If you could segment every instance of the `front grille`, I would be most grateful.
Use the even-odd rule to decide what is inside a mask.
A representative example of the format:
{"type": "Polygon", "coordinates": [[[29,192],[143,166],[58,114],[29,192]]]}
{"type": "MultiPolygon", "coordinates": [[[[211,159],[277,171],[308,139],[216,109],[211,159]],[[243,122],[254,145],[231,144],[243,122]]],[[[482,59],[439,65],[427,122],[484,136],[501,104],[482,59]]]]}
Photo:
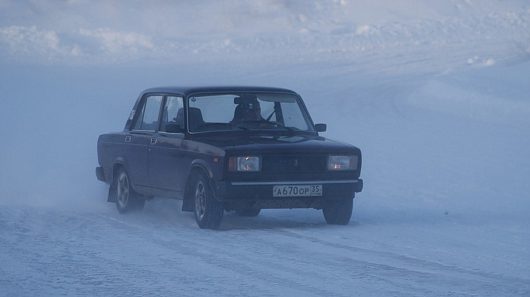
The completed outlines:
{"type": "Polygon", "coordinates": [[[327,156],[323,155],[264,155],[262,161],[262,172],[267,173],[294,173],[299,172],[310,173],[325,172],[327,164],[327,156]]]}

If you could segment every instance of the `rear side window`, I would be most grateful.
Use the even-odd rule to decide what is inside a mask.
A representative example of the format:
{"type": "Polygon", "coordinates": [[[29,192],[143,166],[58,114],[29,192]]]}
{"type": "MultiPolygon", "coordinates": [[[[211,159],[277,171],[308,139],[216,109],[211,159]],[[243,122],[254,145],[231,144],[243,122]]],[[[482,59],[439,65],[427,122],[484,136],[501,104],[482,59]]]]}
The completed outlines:
{"type": "Polygon", "coordinates": [[[133,130],[140,130],[155,131],[158,127],[158,121],[161,103],[162,101],[162,96],[157,95],[155,96],[148,96],[145,100],[142,108],[140,114],[139,114],[133,127],[133,130]]]}

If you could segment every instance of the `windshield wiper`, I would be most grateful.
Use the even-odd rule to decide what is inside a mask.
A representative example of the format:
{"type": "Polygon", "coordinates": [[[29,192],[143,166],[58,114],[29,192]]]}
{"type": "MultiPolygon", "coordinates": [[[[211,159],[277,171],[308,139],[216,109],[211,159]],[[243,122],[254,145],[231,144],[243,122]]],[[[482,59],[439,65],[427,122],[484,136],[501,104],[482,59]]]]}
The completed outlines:
{"type": "Polygon", "coordinates": [[[247,131],[251,130],[247,127],[240,125],[235,126],[234,128],[246,131],[247,131]]]}
{"type": "Polygon", "coordinates": [[[293,127],[286,126],[283,124],[278,122],[268,121],[267,122],[275,126],[276,127],[284,128],[285,129],[292,132],[293,132],[299,129],[297,129],[293,127]]]}
{"type": "MultiPolygon", "coordinates": [[[[279,122],[262,120],[257,120],[255,121],[246,121],[243,123],[252,124],[263,124],[270,125],[276,128],[282,128],[290,132],[294,132],[299,130],[299,129],[292,127],[286,126],[283,124],[279,122]]],[[[261,127],[249,127],[245,125],[238,125],[234,126],[234,128],[246,131],[255,130],[262,130],[261,127]]]]}

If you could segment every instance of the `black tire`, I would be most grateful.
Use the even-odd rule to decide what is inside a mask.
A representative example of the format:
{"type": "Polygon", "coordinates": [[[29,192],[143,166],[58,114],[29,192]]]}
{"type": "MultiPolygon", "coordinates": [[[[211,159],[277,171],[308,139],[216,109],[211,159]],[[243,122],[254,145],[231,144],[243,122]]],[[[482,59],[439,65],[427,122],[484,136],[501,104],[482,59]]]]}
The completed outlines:
{"type": "Polygon", "coordinates": [[[192,195],[194,203],[194,211],[196,222],[201,229],[218,229],[221,223],[224,212],[223,204],[215,199],[208,179],[205,175],[199,172],[194,172],[191,179],[192,192],[191,190],[190,193],[192,195]]]}
{"type": "Polygon", "coordinates": [[[353,207],[353,198],[347,198],[349,199],[333,200],[327,201],[323,209],[323,213],[326,221],[328,224],[339,225],[347,225],[351,218],[353,207]]]}
{"type": "Polygon", "coordinates": [[[237,209],[236,211],[237,215],[245,217],[255,217],[259,215],[261,210],[262,209],[246,208],[244,209],[237,209]]]}
{"type": "Polygon", "coordinates": [[[126,213],[132,211],[132,210],[143,209],[145,204],[145,200],[137,193],[133,189],[129,178],[127,172],[123,168],[119,168],[113,181],[113,185],[115,194],[115,200],[117,209],[119,213],[126,213]]]}

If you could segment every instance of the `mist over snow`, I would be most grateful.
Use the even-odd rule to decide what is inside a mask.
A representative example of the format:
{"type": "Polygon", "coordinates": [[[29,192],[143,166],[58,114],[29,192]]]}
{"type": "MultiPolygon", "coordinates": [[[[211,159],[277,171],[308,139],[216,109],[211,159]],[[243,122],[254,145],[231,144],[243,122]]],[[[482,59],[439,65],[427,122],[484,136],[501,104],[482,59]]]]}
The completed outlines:
{"type": "Polygon", "coordinates": [[[530,296],[530,157],[530,2],[521,0],[373,1],[358,0],[164,1],[0,1],[0,134],[3,140],[0,149],[0,296],[68,295],[291,296],[530,296]],[[241,218],[227,213],[221,232],[198,230],[191,214],[181,212],[178,201],[156,200],[148,202],[143,212],[122,216],[106,200],[107,186],[95,180],[97,135],[122,129],[139,92],[155,85],[261,85],[291,88],[302,95],[314,121],[329,124],[324,136],[357,145],[362,151],[365,188],[354,200],[354,215],[348,227],[327,226],[317,210],[266,210],[258,218],[241,218]]]}
{"type": "MultiPolygon", "coordinates": [[[[528,1],[485,1],[481,2],[456,0],[448,1],[382,1],[278,0],[230,1],[155,1],[149,4],[134,1],[126,3],[118,1],[1,1],[0,41],[4,62],[70,65],[123,64],[157,65],[225,61],[253,64],[273,61],[281,64],[286,61],[302,63],[333,60],[342,62],[355,63],[370,57],[392,59],[397,56],[414,51],[422,56],[451,51],[456,53],[445,58],[460,59],[458,63],[480,63],[506,60],[502,55],[508,50],[524,52],[529,50],[527,42],[519,37],[529,34],[528,1]],[[488,43],[488,49],[482,48],[488,43]]],[[[431,59],[431,63],[447,64],[446,59],[431,59]]]]}

